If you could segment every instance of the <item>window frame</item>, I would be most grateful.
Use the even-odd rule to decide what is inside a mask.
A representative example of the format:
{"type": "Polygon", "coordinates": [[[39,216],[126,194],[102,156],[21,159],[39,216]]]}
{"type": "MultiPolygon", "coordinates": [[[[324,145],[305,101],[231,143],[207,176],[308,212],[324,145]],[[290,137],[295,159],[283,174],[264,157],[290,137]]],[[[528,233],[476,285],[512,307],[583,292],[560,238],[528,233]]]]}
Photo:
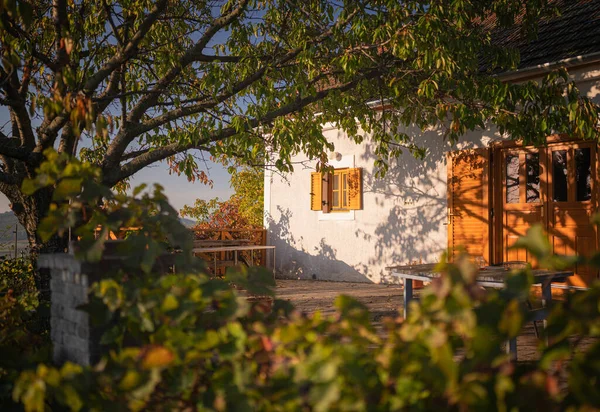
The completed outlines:
{"type": "Polygon", "coordinates": [[[344,168],[334,169],[330,176],[332,181],[327,194],[328,202],[329,200],[331,206],[330,213],[346,212],[350,211],[350,202],[349,195],[350,191],[348,182],[350,173],[350,168],[346,167],[344,168]],[[338,190],[334,189],[334,182],[336,177],[338,177],[338,190]],[[337,197],[338,202],[338,206],[333,206],[337,197]],[[344,176],[346,179],[346,186],[344,189],[344,176]]]}

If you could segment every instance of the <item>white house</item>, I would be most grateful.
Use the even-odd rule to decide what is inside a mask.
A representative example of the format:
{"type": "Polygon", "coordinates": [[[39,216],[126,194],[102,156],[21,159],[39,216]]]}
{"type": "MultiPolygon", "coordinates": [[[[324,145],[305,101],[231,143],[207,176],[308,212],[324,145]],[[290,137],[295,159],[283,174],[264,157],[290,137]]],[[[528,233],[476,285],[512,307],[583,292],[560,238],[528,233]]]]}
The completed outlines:
{"type": "MultiPolygon", "coordinates": [[[[455,147],[445,142],[437,130],[411,130],[418,144],[430,151],[424,160],[416,160],[408,153],[397,159],[384,179],[374,178],[372,146],[367,139],[360,146],[352,142],[341,131],[330,125],[324,125],[324,134],[336,146],[330,161],[336,172],[322,178],[310,162],[302,169],[284,177],[265,172],[265,226],[268,231],[268,243],[277,247],[276,274],[282,277],[345,281],[386,282],[391,280],[385,266],[418,262],[436,262],[449,246],[464,245],[470,254],[483,257],[489,263],[529,259],[521,253],[507,248],[534,223],[541,221],[549,233],[556,253],[585,254],[598,248],[598,232],[588,219],[598,208],[599,195],[598,180],[600,166],[598,147],[596,141],[575,141],[567,137],[549,136],[546,147],[524,147],[511,140],[503,139],[493,128],[466,136],[455,147]]],[[[538,41],[519,44],[522,60],[519,70],[501,75],[505,80],[515,82],[538,78],[548,71],[561,66],[566,67],[582,93],[600,103],[600,1],[573,1],[568,3],[561,16],[540,24],[538,41]]],[[[586,285],[599,275],[584,267],[577,267],[574,285],[586,285]]],[[[298,155],[296,161],[307,160],[298,155]]]]}

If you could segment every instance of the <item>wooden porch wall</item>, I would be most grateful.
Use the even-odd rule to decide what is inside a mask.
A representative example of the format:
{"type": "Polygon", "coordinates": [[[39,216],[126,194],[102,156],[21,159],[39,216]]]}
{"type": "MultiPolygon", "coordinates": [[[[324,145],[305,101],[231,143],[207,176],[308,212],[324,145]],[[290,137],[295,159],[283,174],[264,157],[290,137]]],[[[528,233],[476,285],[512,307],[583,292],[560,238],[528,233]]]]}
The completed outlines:
{"type": "MultiPolygon", "coordinates": [[[[195,240],[233,240],[244,239],[249,240],[249,245],[255,245],[266,246],[266,229],[244,229],[222,228],[220,229],[189,229],[193,232],[195,240]]],[[[117,232],[110,231],[106,236],[107,240],[115,240],[124,239],[130,232],[142,229],[138,227],[130,227],[128,228],[123,228],[117,232]]],[[[253,264],[262,266],[266,266],[266,249],[259,252],[254,252],[254,257],[253,264]]],[[[225,252],[221,252],[220,260],[225,260],[225,252]]],[[[95,233],[99,234],[102,229],[98,228],[95,233]]],[[[250,254],[247,259],[251,258],[250,254]]],[[[224,267],[222,271],[224,275],[224,267]]]]}
{"type": "MultiPolygon", "coordinates": [[[[231,228],[211,229],[196,229],[192,229],[196,240],[236,240],[245,239],[250,241],[249,245],[253,245],[266,246],[266,229],[235,229],[231,228]]],[[[239,253],[242,255],[249,261],[254,255],[253,265],[266,266],[266,250],[262,250],[260,251],[255,251],[254,254],[247,252],[239,253]]],[[[222,267],[217,268],[217,275],[224,275],[226,268],[222,267]]],[[[219,252],[219,260],[226,260],[226,252],[219,252]]]]}

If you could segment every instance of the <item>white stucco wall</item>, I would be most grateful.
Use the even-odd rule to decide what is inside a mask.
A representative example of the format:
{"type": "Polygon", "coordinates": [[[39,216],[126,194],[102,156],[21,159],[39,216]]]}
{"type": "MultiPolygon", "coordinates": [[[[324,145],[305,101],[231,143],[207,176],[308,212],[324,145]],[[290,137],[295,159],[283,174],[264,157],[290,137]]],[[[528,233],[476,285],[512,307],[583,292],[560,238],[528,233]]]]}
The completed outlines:
{"type": "MultiPolygon", "coordinates": [[[[283,177],[269,172],[265,173],[265,226],[268,231],[268,243],[277,247],[276,274],[281,277],[343,281],[390,282],[385,266],[418,262],[436,263],[447,246],[446,152],[471,147],[484,147],[500,137],[493,129],[468,134],[454,148],[444,141],[440,131],[414,132],[415,140],[420,146],[428,148],[429,152],[425,160],[417,160],[407,153],[390,163],[390,169],[384,179],[374,178],[373,147],[367,138],[361,146],[351,142],[342,131],[327,126],[323,132],[342,156],[339,167],[363,167],[363,208],[348,214],[330,214],[325,218],[322,213],[310,210],[310,174],[314,169],[314,163],[309,162],[296,168],[295,172],[283,177]]],[[[598,101],[600,93],[600,71],[586,71],[573,72],[581,92],[598,101]]],[[[307,161],[303,156],[293,159],[298,162],[307,161]]]]}

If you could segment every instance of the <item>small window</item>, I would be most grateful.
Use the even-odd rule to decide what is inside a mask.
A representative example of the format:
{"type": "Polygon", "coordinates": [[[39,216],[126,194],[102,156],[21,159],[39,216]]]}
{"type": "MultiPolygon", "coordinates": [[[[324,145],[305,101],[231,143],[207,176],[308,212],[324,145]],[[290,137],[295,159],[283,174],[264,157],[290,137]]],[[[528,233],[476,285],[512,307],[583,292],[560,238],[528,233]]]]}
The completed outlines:
{"type": "Polygon", "coordinates": [[[567,150],[558,150],[556,151],[552,151],[552,171],[553,201],[558,202],[563,202],[568,200],[567,170],[567,150]]]}
{"type": "Polygon", "coordinates": [[[343,169],[336,169],[330,173],[315,172],[311,174],[311,184],[310,201],[311,210],[318,210],[324,213],[343,211],[358,210],[362,209],[362,168],[345,168],[343,169]]]}
{"type": "Polygon", "coordinates": [[[348,194],[348,177],[349,169],[339,169],[334,171],[332,178],[332,210],[339,211],[348,210],[348,194]]]}
{"type": "Polygon", "coordinates": [[[587,201],[591,199],[591,155],[590,148],[575,149],[576,182],[577,201],[587,201]]]}
{"type": "Polygon", "coordinates": [[[506,157],[506,203],[519,203],[519,155],[510,155],[506,157]]]}

